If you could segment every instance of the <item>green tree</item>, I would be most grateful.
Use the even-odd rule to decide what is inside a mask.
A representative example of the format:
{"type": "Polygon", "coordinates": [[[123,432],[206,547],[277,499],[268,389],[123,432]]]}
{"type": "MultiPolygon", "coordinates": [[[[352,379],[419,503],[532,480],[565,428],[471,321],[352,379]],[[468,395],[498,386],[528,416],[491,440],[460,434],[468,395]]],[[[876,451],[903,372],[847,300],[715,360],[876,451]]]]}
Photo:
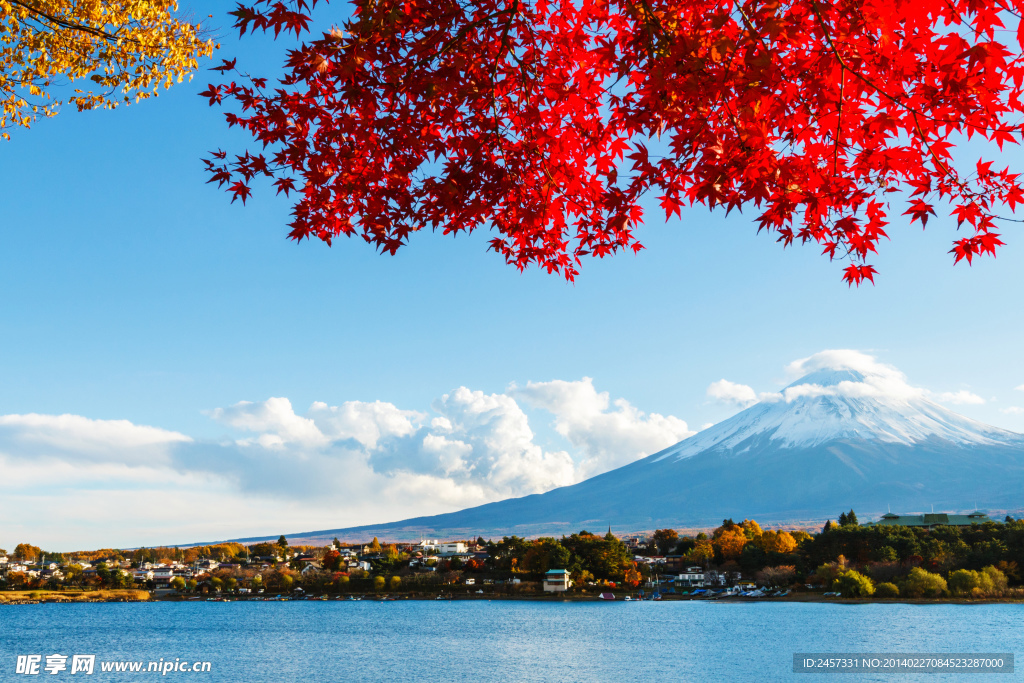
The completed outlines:
{"type": "Polygon", "coordinates": [[[851,569],[840,574],[836,581],[836,587],[843,597],[850,598],[865,597],[869,597],[875,592],[875,588],[871,579],[851,569]]]}
{"type": "Polygon", "coordinates": [[[186,589],[191,592],[197,588],[198,584],[195,579],[189,579],[186,583],[186,589]]]}
{"type": "Polygon", "coordinates": [[[337,578],[335,584],[338,591],[344,591],[348,590],[349,586],[350,580],[349,576],[344,575],[337,578]]]}
{"type": "Polygon", "coordinates": [[[173,578],[170,583],[170,587],[180,592],[184,591],[186,584],[186,580],[182,577],[178,576],[173,578]]]}
{"type": "Polygon", "coordinates": [[[398,576],[391,576],[389,580],[389,589],[392,591],[396,591],[400,588],[401,582],[401,578],[398,576]]]}
{"type": "Polygon", "coordinates": [[[209,581],[211,588],[218,592],[223,586],[225,582],[221,578],[217,577],[213,577],[209,581]]]}
{"type": "Polygon", "coordinates": [[[230,577],[225,580],[224,584],[227,589],[228,590],[233,592],[237,586],[237,579],[233,577],[230,577]]]}
{"type": "Polygon", "coordinates": [[[383,576],[376,576],[374,579],[374,589],[377,593],[383,591],[386,582],[383,576]]]}
{"type": "Polygon", "coordinates": [[[859,526],[858,518],[857,518],[856,514],[852,508],[847,514],[847,525],[855,526],[859,526]]]}

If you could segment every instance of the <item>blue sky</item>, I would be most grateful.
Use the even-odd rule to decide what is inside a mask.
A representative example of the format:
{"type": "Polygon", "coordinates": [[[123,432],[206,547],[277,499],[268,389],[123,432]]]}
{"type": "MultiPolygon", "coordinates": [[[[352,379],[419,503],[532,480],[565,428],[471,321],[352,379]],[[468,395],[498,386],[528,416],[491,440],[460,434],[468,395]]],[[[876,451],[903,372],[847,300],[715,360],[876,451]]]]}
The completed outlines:
{"type": "MultiPolygon", "coordinates": [[[[249,428],[222,413],[239,402],[285,397],[301,416],[312,403],[381,402],[434,419],[432,404],[461,387],[484,396],[508,396],[510,384],[583,381],[640,412],[679,419],[693,430],[729,416],[737,406],[709,398],[708,385],[723,378],[769,392],[781,388],[786,364],[828,348],[858,349],[902,370],[913,384],[936,393],[970,391],[985,402],[948,407],[1008,430],[1024,431],[1024,390],[1021,301],[1024,294],[1024,235],[1009,227],[1000,257],[954,268],[948,250],[956,232],[950,219],[939,216],[925,233],[896,217],[879,258],[877,285],[850,290],[840,281],[841,268],[810,247],[783,249],[766,235],[757,235],[749,214],[727,218],[698,207],[667,223],[653,209],[640,233],[646,251],[586,262],[575,285],[535,270],[520,274],[485,249],[487,235],[453,238],[421,233],[395,257],[378,255],[360,240],[295,245],[286,238],[289,203],[263,190],[244,207],[206,181],[200,158],[217,146],[239,151],[245,141],[227,130],[220,113],[197,95],[216,75],[205,72],[153,100],[113,112],[63,113],[1,143],[0,295],[0,415],[67,415],[150,426],[209,444],[241,439],[249,428]]],[[[253,509],[247,519],[179,526],[181,537],[132,528],[119,535],[82,526],[76,532],[85,545],[189,541],[188,534],[278,533],[280,519],[321,528],[377,520],[373,515],[441,511],[496,495],[495,490],[416,507],[365,507],[366,515],[317,517],[292,501],[253,509]]],[[[555,426],[560,414],[519,398],[536,441],[545,452],[565,452],[577,464],[594,455],[555,426]]],[[[22,542],[78,545],[56,530],[59,520],[35,521],[10,507],[0,510],[0,522],[10,530],[0,546],[22,542]]],[[[259,38],[238,43],[225,28],[219,56],[246,55],[270,67],[283,49],[259,38]]],[[[25,483],[23,503],[45,494],[25,483]]],[[[386,466],[402,468],[402,454],[395,452],[386,466]]],[[[99,476],[89,490],[103,491],[99,476]]]]}

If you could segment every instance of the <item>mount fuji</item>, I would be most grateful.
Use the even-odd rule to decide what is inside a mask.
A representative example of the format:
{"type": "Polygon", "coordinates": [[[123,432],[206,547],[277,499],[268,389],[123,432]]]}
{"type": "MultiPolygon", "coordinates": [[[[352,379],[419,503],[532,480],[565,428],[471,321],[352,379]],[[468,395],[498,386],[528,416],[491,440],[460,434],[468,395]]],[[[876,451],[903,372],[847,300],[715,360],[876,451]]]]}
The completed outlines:
{"type": "Polygon", "coordinates": [[[448,536],[557,534],[610,525],[618,531],[717,525],[724,517],[753,518],[763,522],[821,521],[851,507],[862,513],[884,512],[889,505],[895,511],[962,510],[976,506],[1006,510],[1024,507],[1024,435],[989,426],[957,414],[929,400],[927,392],[909,386],[893,368],[869,373],[847,367],[816,368],[778,393],[762,394],[759,401],[737,414],[659,452],[574,485],[450,513],[378,525],[299,534],[296,538],[381,535],[394,539],[427,535],[448,536]]]}

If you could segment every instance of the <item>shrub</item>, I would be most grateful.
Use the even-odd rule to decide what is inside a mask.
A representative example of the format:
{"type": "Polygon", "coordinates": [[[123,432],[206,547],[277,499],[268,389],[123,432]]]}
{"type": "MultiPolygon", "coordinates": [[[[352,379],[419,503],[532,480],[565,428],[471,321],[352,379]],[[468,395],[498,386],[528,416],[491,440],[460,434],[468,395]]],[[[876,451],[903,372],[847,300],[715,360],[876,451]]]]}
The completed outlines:
{"type": "Polygon", "coordinates": [[[782,566],[768,567],[756,573],[756,577],[757,582],[763,585],[774,586],[783,586],[791,584],[794,580],[796,575],[795,565],[780,565],[782,566]]]}
{"type": "Polygon", "coordinates": [[[846,559],[841,555],[836,562],[832,562],[821,565],[814,571],[814,577],[826,587],[832,587],[834,583],[842,573],[846,571],[846,559]]]}
{"type": "Polygon", "coordinates": [[[895,580],[906,574],[906,570],[899,562],[891,561],[881,561],[877,562],[869,563],[865,569],[866,573],[877,583],[894,583],[895,580]]]}
{"type": "Polygon", "coordinates": [[[901,594],[912,597],[940,597],[948,592],[947,583],[940,575],[932,573],[918,567],[913,567],[901,588],[901,594]]]}
{"type": "Polygon", "coordinates": [[[835,584],[842,596],[848,598],[869,597],[875,592],[875,588],[871,579],[856,571],[852,570],[848,570],[839,575],[836,580],[835,584]]]}
{"type": "Polygon", "coordinates": [[[958,570],[950,573],[948,582],[949,590],[956,595],[970,595],[974,597],[980,597],[1001,595],[1007,590],[1007,578],[1000,570],[993,566],[988,566],[980,571],[958,570]]]}
{"type": "Polygon", "coordinates": [[[888,582],[883,582],[876,586],[874,595],[878,598],[897,598],[900,594],[898,587],[894,583],[888,582]]]}
{"type": "Polygon", "coordinates": [[[379,592],[383,590],[385,586],[385,580],[383,576],[378,576],[374,578],[374,587],[375,591],[379,592]]]}

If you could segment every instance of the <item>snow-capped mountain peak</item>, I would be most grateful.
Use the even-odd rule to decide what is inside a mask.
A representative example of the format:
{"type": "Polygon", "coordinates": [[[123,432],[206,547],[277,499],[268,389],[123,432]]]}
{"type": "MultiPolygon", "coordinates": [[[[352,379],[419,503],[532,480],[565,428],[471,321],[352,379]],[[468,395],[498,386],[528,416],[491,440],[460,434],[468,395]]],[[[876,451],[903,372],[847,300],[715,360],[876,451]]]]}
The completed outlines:
{"type": "Polygon", "coordinates": [[[911,387],[899,377],[869,374],[846,368],[827,368],[816,370],[802,377],[776,394],[762,394],[760,401],[737,414],[651,457],[652,461],[687,458],[706,451],[743,452],[764,439],[776,448],[811,447],[837,440],[861,439],[908,445],[936,438],[961,446],[1011,444],[1022,444],[1024,436],[984,424],[957,414],[927,399],[924,391],[911,387]]]}

